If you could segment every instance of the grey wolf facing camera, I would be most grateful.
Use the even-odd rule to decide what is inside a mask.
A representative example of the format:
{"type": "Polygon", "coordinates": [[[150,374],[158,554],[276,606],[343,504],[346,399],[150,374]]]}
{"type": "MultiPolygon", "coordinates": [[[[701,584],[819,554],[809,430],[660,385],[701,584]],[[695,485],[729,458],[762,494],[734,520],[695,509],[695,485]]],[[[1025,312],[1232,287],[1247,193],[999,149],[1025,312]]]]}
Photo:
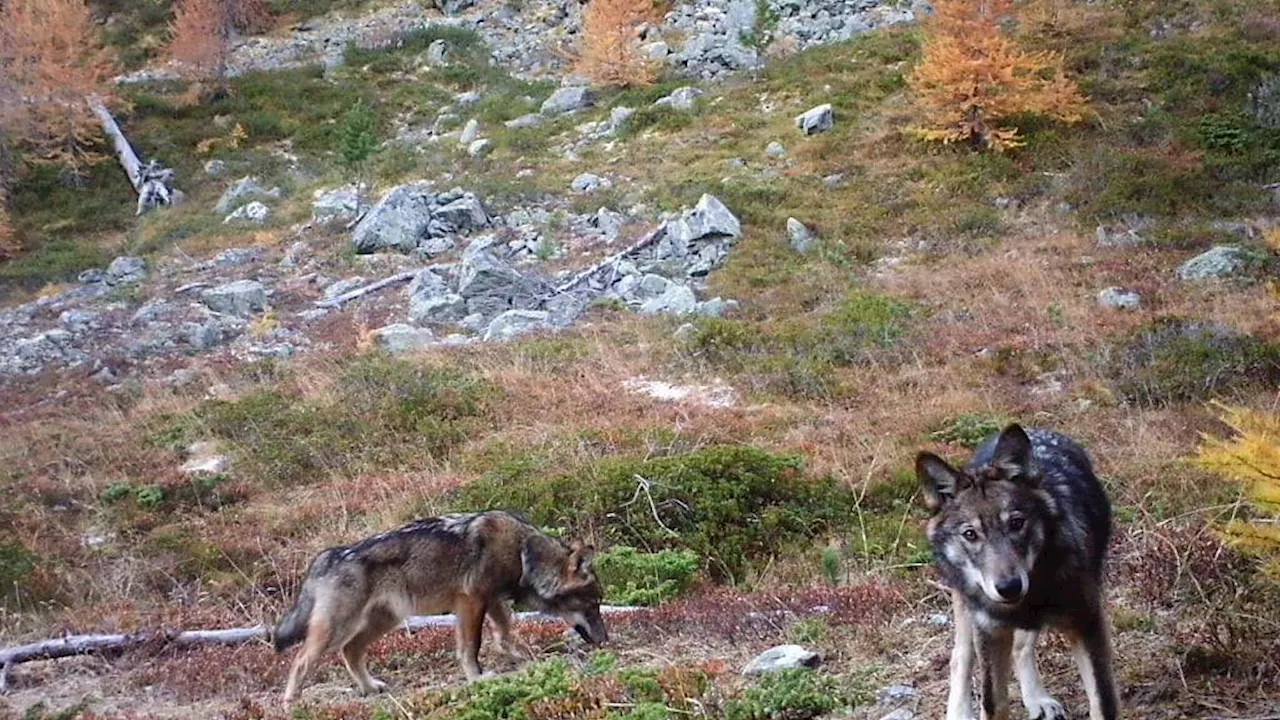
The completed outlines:
{"type": "Polygon", "coordinates": [[[926,531],[943,581],[951,590],[956,636],[951,658],[947,720],[972,720],[971,681],[975,651],[981,666],[981,717],[985,720],[1004,720],[1010,716],[1007,690],[1011,666],[1018,679],[1025,708],[1032,719],[1065,720],[1066,711],[1043,687],[1034,657],[1039,632],[1050,627],[1064,631],[1072,641],[1077,666],[1089,700],[1091,720],[1113,720],[1118,717],[1118,703],[1112,675],[1112,648],[1104,605],[1102,571],[1111,532],[1111,506],[1084,450],[1070,438],[1052,431],[1023,428],[1014,423],[983,443],[963,470],[926,451],[917,455],[916,470],[931,517],[926,531]]]}
{"type": "Polygon", "coordinates": [[[517,659],[522,655],[511,638],[511,614],[504,601],[511,600],[563,618],[588,642],[599,643],[608,639],[600,612],[601,588],[593,568],[593,549],[576,541],[568,547],[511,513],[495,511],[426,518],[350,545],[325,549],[311,563],[295,605],[273,632],[273,642],[278,653],[301,641],[303,645],[292,666],[284,696],[285,705],[291,704],[316,661],[327,652],[340,651],[345,667],[362,693],[374,693],[386,686],[369,675],[364,655],[371,644],[411,614],[456,613],[457,656],[469,681],[483,675],[478,658],[486,614],[494,624],[494,639],[500,651],[517,659]]]}

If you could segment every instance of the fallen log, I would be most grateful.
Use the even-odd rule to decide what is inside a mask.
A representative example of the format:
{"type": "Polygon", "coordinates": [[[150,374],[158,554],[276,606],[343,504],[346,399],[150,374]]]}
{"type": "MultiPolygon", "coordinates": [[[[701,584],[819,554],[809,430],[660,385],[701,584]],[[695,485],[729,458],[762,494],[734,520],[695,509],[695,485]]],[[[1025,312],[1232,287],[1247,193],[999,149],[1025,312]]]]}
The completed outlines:
{"type": "Polygon", "coordinates": [[[411,270],[402,272],[331,298],[314,302],[317,307],[326,308],[333,308],[340,307],[345,303],[393,284],[411,279],[417,275],[422,270],[411,270]]]}
{"type": "Polygon", "coordinates": [[[173,201],[173,191],[170,187],[173,177],[173,171],[161,166],[153,160],[143,165],[107,107],[98,96],[92,96],[86,99],[89,106],[98,120],[105,134],[110,138],[117,157],[138,196],[136,215],[140,215],[150,208],[162,205],[170,205],[173,201]]]}
{"type": "MultiPolygon", "coordinates": [[[[259,640],[266,641],[270,640],[270,631],[265,625],[244,628],[180,631],[143,631],[129,634],[73,635],[0,649],[0,693],[7,689],[8,676],[14,666],[30,661],[56,659],[82,655],[117,652],[152,643],[182,647],[205,645],[239,645],[259,640]]],[[[429,616],[409,616],[402,625],[408,631],[431,627],[450,627],[456,624],[456,616],[448,614],[429,616]]],[[[516,622],[549,622],[559,620],[556,616],[534,611],[515,613],[516,622]]],[[[627,614],[644,608],[632,606],[600,606],[601,613],[607,615],[627,614]]]]}

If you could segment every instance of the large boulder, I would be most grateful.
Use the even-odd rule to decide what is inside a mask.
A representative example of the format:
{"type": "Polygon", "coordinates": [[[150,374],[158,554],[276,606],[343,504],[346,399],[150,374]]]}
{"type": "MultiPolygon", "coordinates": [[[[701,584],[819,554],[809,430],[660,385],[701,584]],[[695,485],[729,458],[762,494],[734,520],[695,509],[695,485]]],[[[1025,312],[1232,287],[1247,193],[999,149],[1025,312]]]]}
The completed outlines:
{"type": "Polygon", "coordinates": [[[741,234],[741,226],[739,220],[720,200],[708,194],[703,194],[694,209],[685,211],[680,218],[667,224],[664,238],[660,243],[660,252],[666,257],[683,258],[689,254],[691,243],[710,238],[738,238],[741,234]]]}
{"type": "Polygon", "coordinates": [[[102,276],[102,280],[110,285],[119,285],[136,283],[142,281],[146,276],[146,262],[142,258],[133,256],[122,256],[114,259],[110,264],[102,276]]]}
{"type": "Polygon", "coordinates": [[[639,310],[641,314],[650,315],[662,314],[679,315],[685,315],[695,312],[698,307],[698,302],[695,294],[689,287],[678,283],[669,283],[660,295],[645,301],[641,306],[639,310]]]}
{"type": "Polygon", "coordinates": [[[473,252],[469,249],[462,259],[457,292],[465,301],[468,313],[479,313],[489,318],[512,308],[529,308],[537,303],[536,285],[514,268],[500,260],[486,249],[473,252]]]}
{"type": "MultiPolygon", "coordinates": [[[[464,232],[482,228],[489,224],[490,220],[483,206],[475,195],[471,193],[462,193],[461,196],[436,209],[432,213],[432,219],[451,227],[453,232],[464,232]]],[[[442,195],[442,200],[446,197],[442,195]]]]}
{"type": "Polygon", "coordinates": [[[390,248],[406,252],[412,251],[428,229],[432,218],[432,208],[433,198],[430,192],[430,183],[423,182],[399,186],[391,190],[356,226],[353,232],[353,242],[358,253],[371,253],[390,248]]]}
{"type": "Polygon", "coordinates": [[[312,212],[313,221],[319,223],[326,223],[336,221],[349,221],[358,215],[360,198],[358,189],[353,184],[330,190],[320,190],[313,195],[312,212]]]}
{"type": "Polygon", "coordinates": [[[540,111],[543,115],[552,116],[560,115],[576,111],[591,106],[595,100],[595,94],[589,87],[583,86],[560,87],[540,106],[540,111]]]}
{"type": "Polygon", "coordinates": [[[510,340],[521,335],[551,327],[549,313],[545,311],[515,309],[504,312],[493,319],[489,324],[484,336],[484,341],[503,341],[510,340]]]}
{"type": "Polygon", "coordinates": [[[832,104],[823,104],[809,110],[795,118],[795,125],[805,135],[813,135],[831,130],[834,126],[834,116],[832,104]]]}
{"type": "Polygon", "coordinates": [[[206,290],[201,295],[201,300],[209,309],[219,313],[241,317],[246,317],[266,309],[266,295],[265,288],[260,282],[253,280],[239,280],[206,290]]]}
{"type": "Polygon", "coordinates": [[[374,330],[372,335],[379,347],[391,355],[423,350],[431,346],[434,341],[434,337],[430,330],[415,327],[401,323],[397,323],[374,330]]]}
{"type": "Polygon", "coordinates": [[[1190,281],[1215,279],[1231,276],[1241,269],[1245,263],[1245,255],[1240,247],[1232,245],[1219,245],[1183,263],[1178,270],[1178,274],[1181,279],[1190,281]]]}
{"type": "Polygon", "coordinates": [[[466,314],[466,304],[464,298],[452,292],[444,279],[430,270],[423,270],[412,282],[409,288],[409,319],[416,324],[429,323],[443,323],[460,321],[466,314]]]}

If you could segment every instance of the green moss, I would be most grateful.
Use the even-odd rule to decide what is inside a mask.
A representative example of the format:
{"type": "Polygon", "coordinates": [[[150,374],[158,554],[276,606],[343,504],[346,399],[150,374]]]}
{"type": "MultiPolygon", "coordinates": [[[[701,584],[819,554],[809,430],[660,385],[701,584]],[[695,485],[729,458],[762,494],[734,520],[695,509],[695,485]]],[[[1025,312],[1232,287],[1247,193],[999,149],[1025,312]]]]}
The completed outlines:
{"type": "Polygon", "coordinates": [[[755,686],[748,688],[742,696],[726,703],[724,713],[726,720],[805,720],[822,717],[842,707],[847,707],[851,704],[837,681],[831,676],[804,669],[791,669],[763,675],[755,686]]]}

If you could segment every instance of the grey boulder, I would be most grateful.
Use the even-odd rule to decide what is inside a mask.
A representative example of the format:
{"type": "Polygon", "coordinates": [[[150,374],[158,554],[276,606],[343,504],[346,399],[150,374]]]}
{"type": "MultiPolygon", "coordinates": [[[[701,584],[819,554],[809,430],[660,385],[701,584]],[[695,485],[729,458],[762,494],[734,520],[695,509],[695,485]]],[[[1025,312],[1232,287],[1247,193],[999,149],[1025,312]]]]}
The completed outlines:
{"type": "Polygon", "coordinates": [[[262,283],[252,280],[240,280],[202,291],[201,300],[209,309],[219,313],[241,317],[246,317],[266,309],[266,291],[262,283]]]}

